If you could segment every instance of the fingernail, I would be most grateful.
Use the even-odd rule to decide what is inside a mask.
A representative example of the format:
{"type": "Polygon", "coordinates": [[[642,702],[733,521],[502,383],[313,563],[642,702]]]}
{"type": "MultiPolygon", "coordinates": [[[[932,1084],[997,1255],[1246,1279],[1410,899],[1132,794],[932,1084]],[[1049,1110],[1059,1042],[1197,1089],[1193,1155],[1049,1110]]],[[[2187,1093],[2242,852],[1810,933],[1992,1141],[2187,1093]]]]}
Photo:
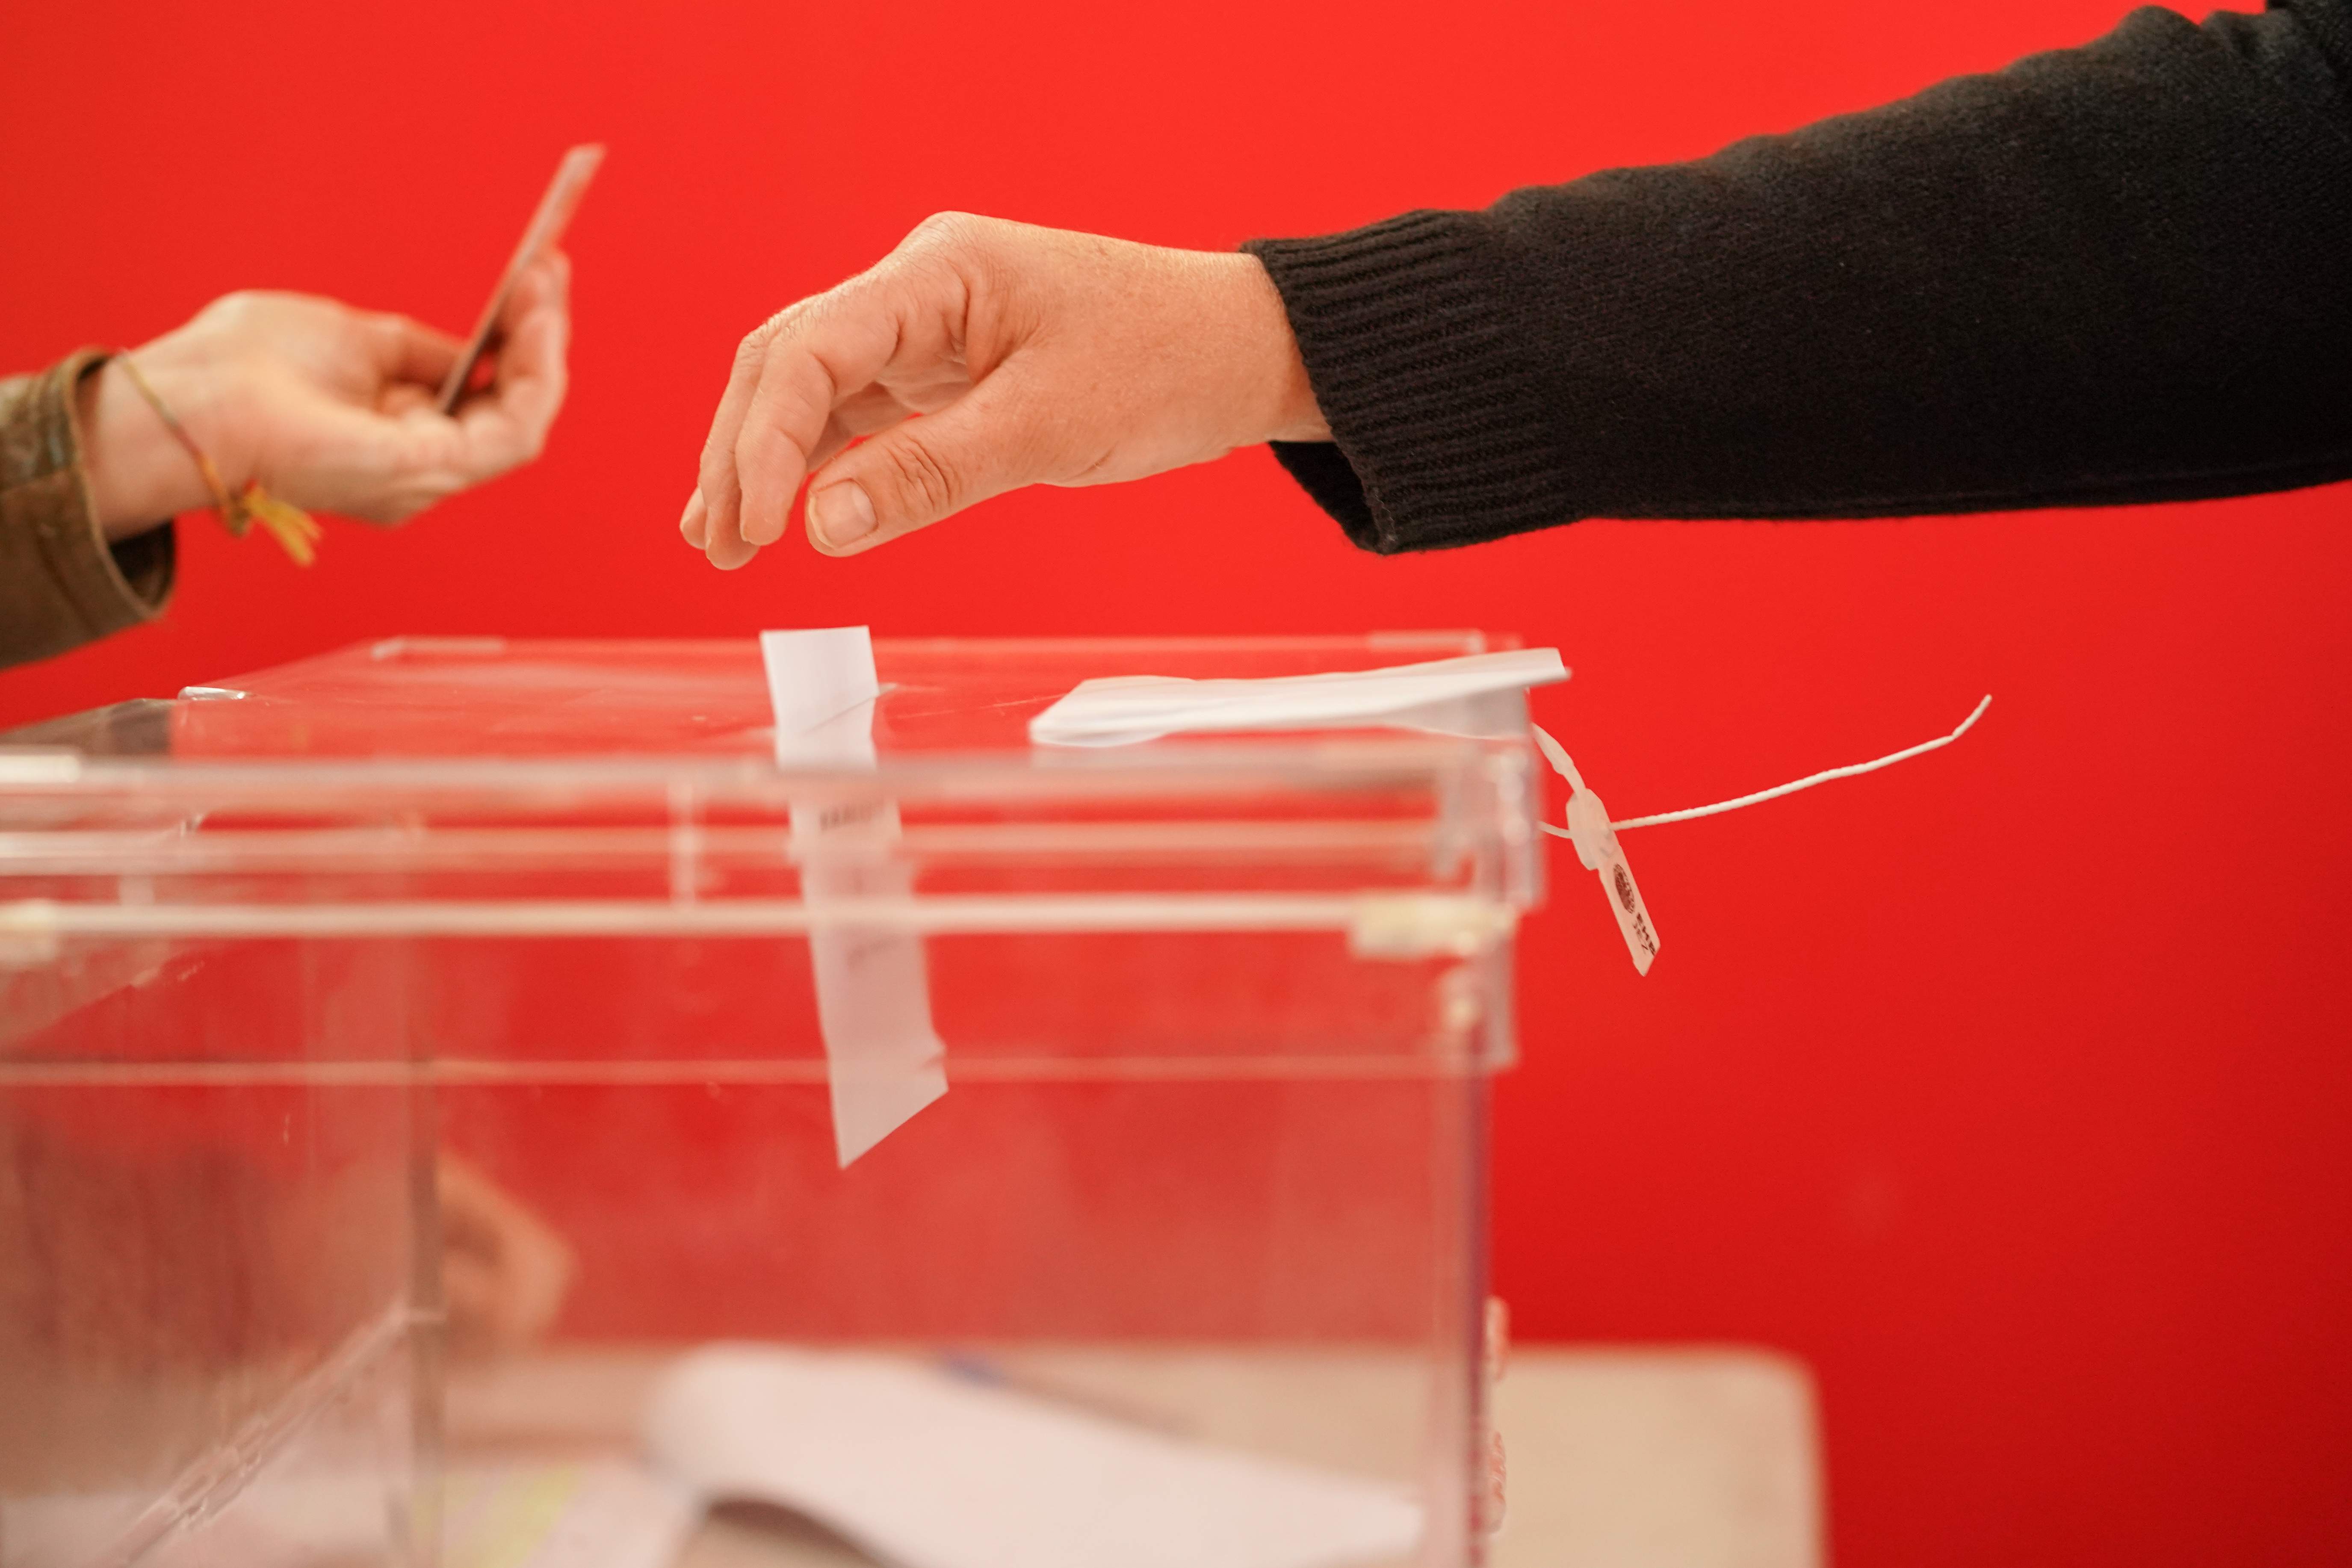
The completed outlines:
{"type": "Polygon", "coordinates": [[[684,538],[696,548],[701,548],[705,543],[707,534],[705,510],[698,488],[690,497],[682,513],[680,523],[680,531],[684,538]]]}
{"type": "Polygon", "coordinates": [[[809,504],[813,520],[826,544],[835,548],[842,548],[870,534],[877,527],[877,518],[871,500],[858,483],[844,480],[811,496],[809,504]]]}

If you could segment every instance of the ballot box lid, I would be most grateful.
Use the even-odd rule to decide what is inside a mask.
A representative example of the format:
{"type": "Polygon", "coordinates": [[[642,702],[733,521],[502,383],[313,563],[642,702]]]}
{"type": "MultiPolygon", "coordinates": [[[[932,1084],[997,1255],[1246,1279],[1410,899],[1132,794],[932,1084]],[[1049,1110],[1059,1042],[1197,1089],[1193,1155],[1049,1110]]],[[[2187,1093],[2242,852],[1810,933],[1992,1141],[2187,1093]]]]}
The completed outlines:
{"type": "Polygon", "coordinates": [[[856,905],[866,915],[929,931],[1330,930],[1366,950],[1475,952],[1500,942],[1541,891],[1535,816],[1542,798],[1517,690],[1485,698],[1467,734],[1392,727],[1191,736],[1101,749],[1033,746],[1028,722],[1084,679],[1105,676],[1265,677],[1381,668],[1508,648],[1517,641],[1472,631],[1293,638],[990,640],[875,638],[879,696],[864,756],[780,761],[758,644],[751,638],[693,641],[396,637],[35,726],[0,738],[0,944],[91,935],[745,933],[807,930],[806,868],[833,858],[879,855],[911,869],[904,888],[856,905]],[[826,830],[845,823],[880,822],[875,835],[826,830]]]}

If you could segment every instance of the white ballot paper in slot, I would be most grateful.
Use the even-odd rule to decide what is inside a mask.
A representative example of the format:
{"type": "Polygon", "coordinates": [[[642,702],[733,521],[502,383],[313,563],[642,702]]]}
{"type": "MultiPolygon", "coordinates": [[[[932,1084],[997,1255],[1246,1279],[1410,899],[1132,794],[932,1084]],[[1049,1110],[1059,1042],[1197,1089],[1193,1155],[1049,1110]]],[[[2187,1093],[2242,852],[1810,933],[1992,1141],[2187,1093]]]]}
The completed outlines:
{"type": "Polygon", "coordinates": [[[1511,650],[1374,669],[1260,679],[1193,679],[1153,675],[1087,679],[1031,721],[1030,739],[1036,744],[1112,747],[1186,732],[1304,730],[1378,725],[1484,733],[1484,726],[1464,722],[1477,698],[1566,680],[1570,674],[1555,648],[1511,650]]]}
{"type": "MultiPolygon", "coordinates": [[[[903,900],[911,894],[913,868],[897,854],[901,829],[896,805],[878,795],[791,805],[793,841],[812,919],[809,941],[819,1022],[825,1050],[837,1159],[845,1167],[945,1092],[944,1047],[932,1025],[923,941],[918,932],[823,919],[828,900],[903,900]]],[[[870,726],[879,690],[867,627],[764,632],[760,641],[776,722],[775,750],[779,764],[871,770],[877,763],[870,726]]]]}
{"type": "Polygon", "coordinates": [[[1421,1510],[1403,1490],[1358,1477],[1162,1435],[1037,1397],[980,1384],[908,1359],[724,1344],[694,1352],[667,1377],[652,1399],[645,1435],[648,1458],[664,1474],[713,1500],[760,1500],[804,1513],[897,1568],[1340,1568],[1410,1559],[1421,1534],[1421,1510]]]}

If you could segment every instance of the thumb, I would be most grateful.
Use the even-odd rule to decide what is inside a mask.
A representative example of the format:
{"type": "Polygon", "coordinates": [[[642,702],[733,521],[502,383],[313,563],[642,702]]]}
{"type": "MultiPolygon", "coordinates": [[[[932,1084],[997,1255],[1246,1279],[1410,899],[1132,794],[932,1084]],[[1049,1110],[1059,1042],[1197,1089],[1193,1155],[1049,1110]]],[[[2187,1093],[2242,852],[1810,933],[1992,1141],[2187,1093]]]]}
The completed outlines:
{"type": "Polygon", "coordinates": [[[941,412],[908,420],[841,454],[817,470],[810,481],[807,517],[810,543],[824,552],[839,555],[856,553],[939,521],[977,502],[1044,478],[1035,456],[1043,447],[1032,403],[1017,394],[1011,379],[1000,370],[941,412]]]}

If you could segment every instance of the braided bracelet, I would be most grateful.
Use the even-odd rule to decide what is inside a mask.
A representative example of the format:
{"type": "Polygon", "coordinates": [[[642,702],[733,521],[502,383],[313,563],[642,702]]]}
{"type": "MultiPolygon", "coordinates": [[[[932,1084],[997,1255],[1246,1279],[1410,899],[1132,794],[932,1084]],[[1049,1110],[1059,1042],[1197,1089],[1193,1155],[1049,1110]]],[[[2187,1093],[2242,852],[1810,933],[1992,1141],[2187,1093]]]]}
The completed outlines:
{"type": "Polygon", "coordinates": [[[148,382],[125,350],[115,357],[132,383],[195,464],[213,497],[212,510],[231,536],[243,538],[257,521],[299,565],[313,563],[321,529],[310,514],[269,494],[257,481],[248,482],[241,491],[231,493],[213,463],[148,382]]]}

